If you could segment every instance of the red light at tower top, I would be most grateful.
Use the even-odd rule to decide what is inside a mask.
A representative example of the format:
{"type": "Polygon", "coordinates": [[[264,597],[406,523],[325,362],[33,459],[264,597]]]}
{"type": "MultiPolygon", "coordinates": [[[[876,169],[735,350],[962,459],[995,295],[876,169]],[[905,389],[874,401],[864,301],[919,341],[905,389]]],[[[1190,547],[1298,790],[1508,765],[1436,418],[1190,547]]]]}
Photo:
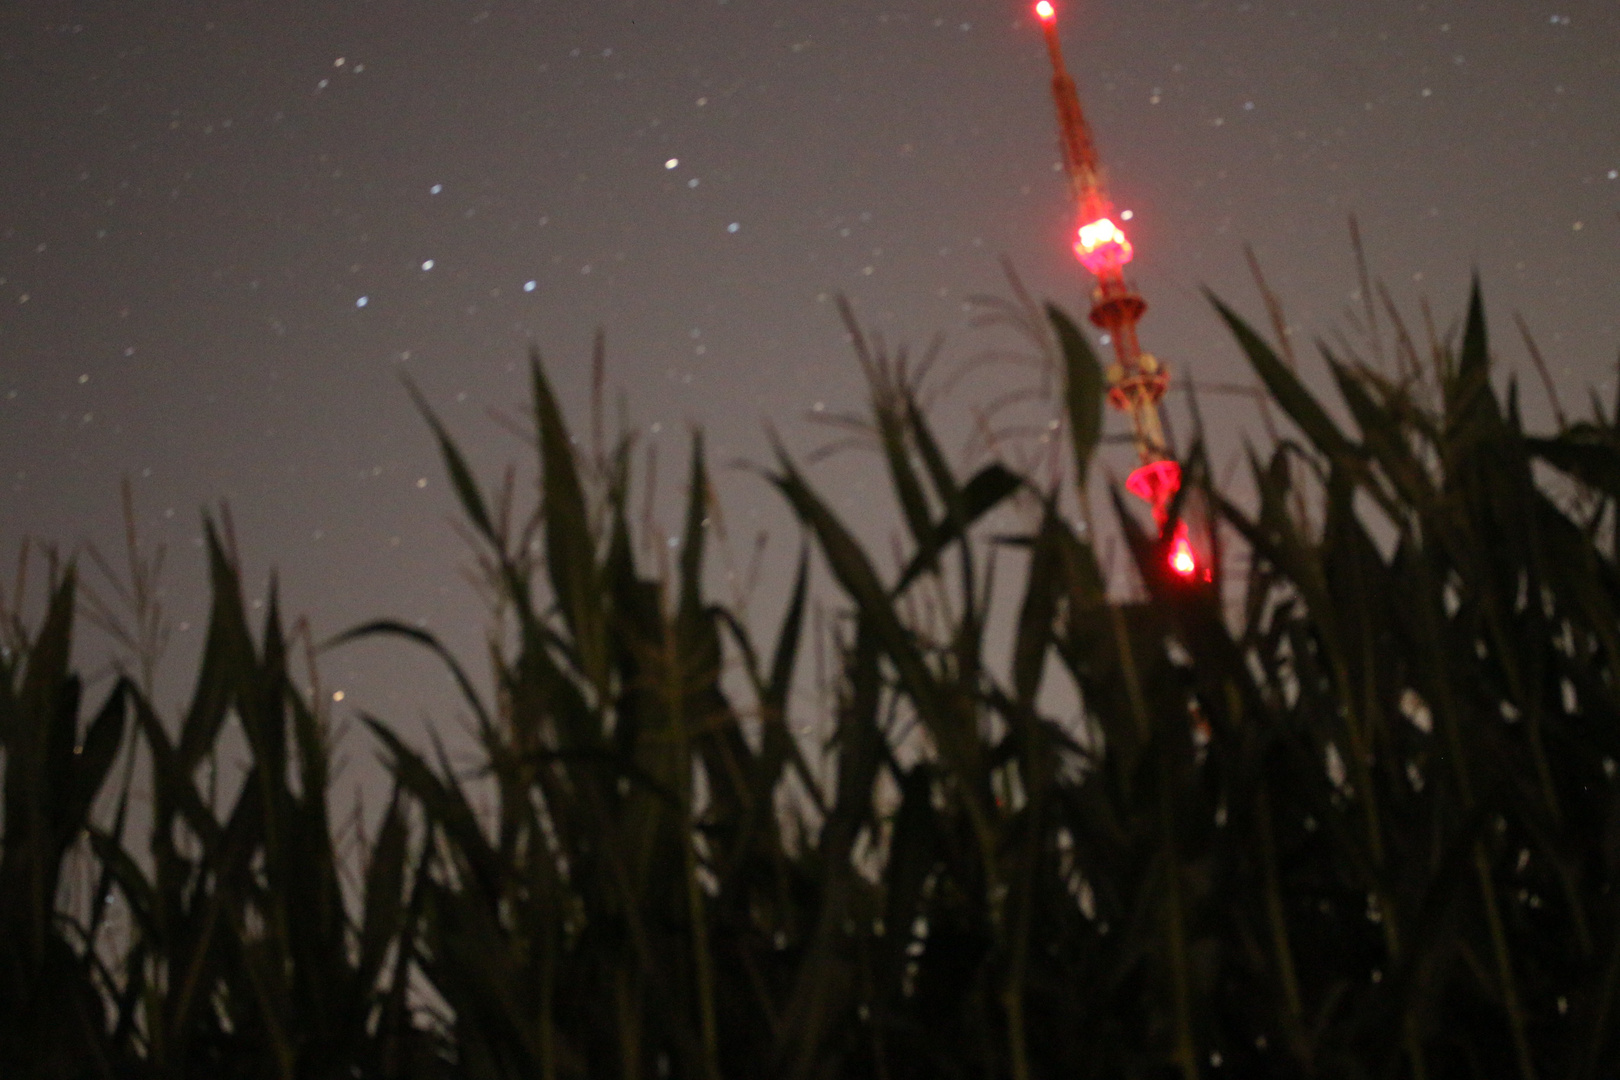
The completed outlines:
{"type": "Polygon", "coordinates": [[[1035,6],[1035,10],[1038,17],[1044,21],[1049,21],[1055,19],[1055,12],[1051,3],[1046,0],[1041,0],[1035,6]]]}

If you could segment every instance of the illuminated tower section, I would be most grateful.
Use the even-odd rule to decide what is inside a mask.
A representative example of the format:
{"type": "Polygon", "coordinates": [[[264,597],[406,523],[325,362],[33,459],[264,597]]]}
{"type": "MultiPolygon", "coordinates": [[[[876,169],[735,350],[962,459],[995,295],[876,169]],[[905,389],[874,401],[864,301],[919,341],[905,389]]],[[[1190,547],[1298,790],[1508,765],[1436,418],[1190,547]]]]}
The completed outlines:
{"type": "MultiPolygon", "coordinates": [[[[1109,404],[1129,416],[1140,463],[1127,479],[1127,489],[1150,504],[1161,533],[1167,523],[1169,503],[1180,486],[1180,467],[1168,454],[1157,405],[1169,386],[1168,370],[1139,345],[1137,327],[1147,304],[1125,279],[1124,267],[1133,258],[1133,248],[1104,189],[1094,146],[1080,104],[1075,82],[1068,73],[1061,52],[1053,6],[1048,0],[1041,0],[1034,8],[1041,24],[1053,67],[1052,91],[1058,115],[1064,163],[1079,216],[1074,251],[1095,280],[1089,319],[1109,337],[1115,357],[1107,372],[1109,404]]],[[[1182,527],[1171,540],[1170,566],[1180,576],[1190,577],[1196,569],[1196,560],[1182,527]]]]}

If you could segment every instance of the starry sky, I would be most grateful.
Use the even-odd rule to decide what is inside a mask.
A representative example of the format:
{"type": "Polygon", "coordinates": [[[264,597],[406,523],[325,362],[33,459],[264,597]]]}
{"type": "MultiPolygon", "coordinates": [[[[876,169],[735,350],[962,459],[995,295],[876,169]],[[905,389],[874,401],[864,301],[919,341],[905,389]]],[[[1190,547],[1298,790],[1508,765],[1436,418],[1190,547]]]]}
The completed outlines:
{"type": "MultiPolygon", "coordinates": [[[[767,458],[766,420],[801,454],[827,441],[813,414],[858,407],[864,391],[830,298],[842,292],[891,344],[945,335],[944,369],[994,344],[968,325],[967,296],[1006,291],[999,260],[1008,257],[1036,295],[1082,306],[1040,32],[1024,0],[380,0],[11,1],[0,10],[0,543],[8,561],[23,536],[120,550],[118,480],[131,477],[143,538],[169,547],[165,602],[175,629],[165,687],[178,701],[206,610],[198,509],[228,499],[252,593],[278,569],[285,608],[325,635],[377,615],[424,623],[472,659],[484,625],[435,449],[401,382],[414,379],[489,481],[527,450],[489,413],[522,406],[528,343],[540,347],[566,406],[584,424],[592,334],[606,330],[609,384],[624,391],[632,422],[662,450],[661,488],[673,508],[689,430],[705,429],[735,548],[763,528],[784,561],[799,541],[764,482],[724,463],[767,458]]],[[[1574,409],[1593,385],[1612,398],[1620,304],[1620,8],[1611,0],[1068,0],[1059,4],[1061,30],[1118,206],[1132,210],[1145,346],[1206,384],[1249,379],[1200,291],[1206,285],[1264,321],[1242,250],[1252,244],[1301,344],[1343,328],[1358,295],[1346,217],[1357,214],[1371,264],[1414,320],[1422,296],[1445,324],[1461,311],[1471,270],[1481,272],[1502,366],[1536,387],[1509,315],[1522,311],[1574,409]]],[[[445,679],[403,646],[370,645],[327,657],[325,683],[357,706],[410,723],[454,712],[445,679]]],[[[890,519],[871,460],[845,457],[816,468],[839,504],[880,534],[890,519]]],[[[1224,462],[1258,426],[1250,404],[1211,398],[1203,408],[1224,462]]],[[[1530,391],[1531,419],[1551,415],[1530,391]]]]}

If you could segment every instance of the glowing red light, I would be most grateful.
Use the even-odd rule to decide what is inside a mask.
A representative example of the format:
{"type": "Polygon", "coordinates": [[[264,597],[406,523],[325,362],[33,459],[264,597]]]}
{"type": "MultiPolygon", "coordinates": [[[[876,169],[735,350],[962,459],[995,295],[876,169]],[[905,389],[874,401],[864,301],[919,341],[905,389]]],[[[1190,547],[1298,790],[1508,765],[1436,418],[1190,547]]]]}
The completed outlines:
{"type": "Polygon", "coordinates": [[[1038,17],[1044,21],[1051,21],[1055,16],[1055,12],[1052,4],[1046,0],[1041,0],[1035,6],[1035,11],[1038,17]]]}
{"type": "Polygon", "coordinates": [[[1181,477],[1179,465],[1174,460],[1162,459],[1137,467],[1126,479],[1126,489],[1149,504],[1161,528],[1163,527],[1169,501],[1179,489],[1181,477]]]}
{"type": "Polygon", "coordinates": [[[1191,542],[1187,521],[1178,521],[1166,552],[1167,565],[1171,572],[1185,582],[1190,583],[1197,581],[1205,583],[1213,583],[1212,570],[1205,563],[1198,549],[1191,542]]]}
{"type": "Polygon", "coordinates": [[[1110,217],[1101,217],[1080,226],[1075,247],[1076,252],[1081,261],[1094,276],[1100,276],[1109,271],[1117,271],[1133,258],[1133,248],[1125,234],[1110,217]]]}
{"type": "Polygon", "coordinates": [[[1197,564],[1190,542],[1184,533],[1184,525],[1173,538],[1169,555],[1169,564],[1172,571],[1180,577],[1190,580],[1196,572],[1197,564]]]}

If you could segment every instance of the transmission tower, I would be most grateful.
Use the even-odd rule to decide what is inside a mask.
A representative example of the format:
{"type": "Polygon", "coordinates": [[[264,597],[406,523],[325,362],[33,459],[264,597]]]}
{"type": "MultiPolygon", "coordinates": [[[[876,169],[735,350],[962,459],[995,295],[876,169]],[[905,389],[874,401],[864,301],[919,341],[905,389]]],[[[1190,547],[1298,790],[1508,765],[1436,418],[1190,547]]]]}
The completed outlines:
{"type": "Polygon", "coordinates": [[[1034,9],[1044,34],[1053,69],[1052,92],[1057,111],[1064,166],[1077,211],[1076,255],[1095,280],[1089,317],[1111,343],[1114,359],[1107,371],[1109,405],[1128,416],[1139,461],[1126,480],[1126,488],[1149,504],[1166,547],[1170,569],[1184,579],[1198,576],[1200,560],[1188,537],[1185,521],[1179,523],[1172,536],[1165,537],[1171,502],[1181,485],[1181,469],[1167,449],[1158,407],[1171,382],[1168,367],[1140,347],[1136,326],[1146,311],[1146,303],[1126,278],[1123,270],[1135,253],[1123,227],[1131,212],[1117,213],[1107,195],[1092,137],[1080,104],[1077,88],[1064,63],[1053,5],[1047,0],[1039,0],[1034,9]]]}

